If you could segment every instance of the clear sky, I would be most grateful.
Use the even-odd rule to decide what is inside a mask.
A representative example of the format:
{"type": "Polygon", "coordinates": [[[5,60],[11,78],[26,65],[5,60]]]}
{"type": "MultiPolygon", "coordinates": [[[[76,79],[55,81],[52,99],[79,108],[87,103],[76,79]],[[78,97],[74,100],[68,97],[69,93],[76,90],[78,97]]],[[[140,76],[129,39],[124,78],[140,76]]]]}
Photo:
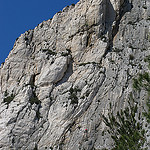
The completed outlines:
{"type": "Polygon", "coordinates": [[[0,64],[5,61],[5,59],[8,55],[13,46],[14,43],[17,37],[19,37],[21,34],[30,29],[34,29],[37,25],[43,21],[53,17],[53,15],[64,8],[65,6],[73,4],[74,3],[75,4],[80,0],[0,0],[0,64]]]}

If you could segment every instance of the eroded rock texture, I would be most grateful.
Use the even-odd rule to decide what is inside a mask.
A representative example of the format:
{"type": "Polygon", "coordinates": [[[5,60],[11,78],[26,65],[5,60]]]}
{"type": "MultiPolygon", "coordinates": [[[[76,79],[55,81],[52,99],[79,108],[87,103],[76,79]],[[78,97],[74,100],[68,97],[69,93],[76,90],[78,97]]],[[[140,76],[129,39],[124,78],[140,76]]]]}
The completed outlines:
{"type": "MultiPolygon", "coordinates": [[[[132,79],[140,72],[147,70],[147,65],[144,61],[145,56],[150,55],[150,0],[80,0],[76,5],[72,5],[64,8],[62,12],[58,12],[53,18],[40,24],[33,30],[27,31],[18,38],[15,43],[13,49],[10,53],[4,64],[1,65],[0,72],[0,150],[7,150],[12,149],[16,150],[20,149],[22,150],[38,148],[40,150],[47,149],[80,150],[78,149],[93,150],[94,148],[97,150],[105,148],[111,149],[113,142],[109,135],[101,136],[105,126],[102,120],[102,113],[107,115],[110,101],[114,112],[125,107],[129,94],[132,90],[132,79]],[[87,128],[87,133],[84,132],[87,128]]],[[[144,103],[144,99],[139,102],[144,103]]]]}

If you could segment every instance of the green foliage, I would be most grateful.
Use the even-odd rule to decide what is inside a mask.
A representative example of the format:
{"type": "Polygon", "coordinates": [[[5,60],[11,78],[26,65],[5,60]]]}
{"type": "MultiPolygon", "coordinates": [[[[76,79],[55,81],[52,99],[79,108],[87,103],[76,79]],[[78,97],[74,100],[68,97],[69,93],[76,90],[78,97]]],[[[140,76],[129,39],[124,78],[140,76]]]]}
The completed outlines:
{"type": "Polygon", "coordinates": [[[129,107],[126,107],[125,110],[118,111],[116,116],[112,113],[114,112],[109,112],[108,117],[108,118],[103,115],[104,121],[104,122],[108,128],[108,133],[110,133],[112,138],[113,139],[115,144],[113,150],[142,150],[142,146],[143,146],[146,140],[145,137],[145,131],[146,130],[142,129],[142,123],[141,125],[140,121],[136,121],[135,116],[135,115],[137,112],[137,105],[132,105],[134,104],[129,103],[129,107]]]}
{"type": "Polygon", "coordinates": [[[115,47],[113,50],[115,52],[121,52],[123,50],[115,47]]]}
{"type": "Polygon", "coordinates": [[[13,102],[13,100],[15,96],[12,94],[9,96],[9,94],[6,90],[4,94],[5,97],[3,101],[5,103],[8,105],[12,100],[13,102]]]}
{"type": "MultiPolygon", "coordinates": [[[[146,117],[148,123],[150,123],[150,76],[148,72],[144,72],[143,74],[139,74],[138,78],[137,79],[133,79],[133,88],[136,90],[140,91],[141,89],[145,89],[143,90],[147,91],[147,101],[146,103],[147,107],[147,111],[142,114],[146,117]]],[[[150,61],[150,57],[148,57],[144,60],[147,61],[149,62],[150,61]]]]}
{"type": "Polygon", "coordinates": [[[36,104],[40,104],[41,102],[36,95],[34,91],[33,94],[31,98],[30,97],[29,102],[32,104],[30,105],[36,104]]]}
{"type": "Polygon", "coordinates": [[[150,70],[150,55],[148,56],[143,60],[146,62],[148,62],[148,67],[150,70]]]}
{"type": "Polygon", "coordinates": [[[33,150],[38,150],[37,144],[36,144],[33,150]]]}
{"type": "Polygon", "coordinates": [[[52,55],[56,55],[57,53],[49,49],[43,49],[42,51],[47,53],[45,54],[52,55]]]}
{"type": "Polygon", "coordinates": [[[71,99],[71,104],[78,104],[78,101],[77,92],[80,92],[81,90],[77,88],[74,88],[73,90],[72,86],[69,91],[70,91],[70,94],[69,99],[71,99]]]}
{"type": "Polygon", "coordinates": [[[143,87],[146,91],[150,92],[150,77],[148,73],[146,72],[142,73],[144,74],[139,74],[138,78],[133,79],[133,88],[140,91],[143,87]]]}
{"type": "Polygon", "coordinates": [[[66,53],[62,52],[61,55],[62,56],[68,56],[68,53],[66,53]]]}
{"type": "Polygon", "coordinates": [[[28,37],[25,37],[24,40],[27,41],[29,40],[28,37]]]}
{"type": "Polygon", "coordinates": [[[130,21],[129,20],[128,24],[134,25],[134,22],[130,21]]]}
{"type": "Polygon", "coordinates": [[[129,60],[134,60],[134,57],[131,53],[129,56],[129,60]]]}
{"type": "Polygon", "coordinates": [[[93,65],[98,63],[94,62],[88,62],[86,63],[80,63],[79,66],[84,66],[88,64],[93,64],[93,65]]]}
{"type": "Polygon", "coordinates": [[[4,94],[5,98],[6,97],[10,94],[7,92],[7,89],[4,94]]]}
{"type": "Polygon", "coordinates": [[[140,88],[139,84],[138,79],[133,79],[133,88],[137,90],[140,90],[140,88]]]}
{"type": "Polygon", "coordinates": [[[39,108],[36,112],[36,116],[38,120],[41,118],[42,118],[40,113],[39,108]]]}

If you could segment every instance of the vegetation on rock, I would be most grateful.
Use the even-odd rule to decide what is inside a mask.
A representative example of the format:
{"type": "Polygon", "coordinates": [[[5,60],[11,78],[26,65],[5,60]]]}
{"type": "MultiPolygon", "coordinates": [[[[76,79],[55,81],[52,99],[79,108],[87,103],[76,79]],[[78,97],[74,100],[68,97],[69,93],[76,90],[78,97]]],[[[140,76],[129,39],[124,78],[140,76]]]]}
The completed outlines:
{"type": "MultiPolygon", "coordinates": [[[[117,115],[114,115],[114,113],[110,111],[108,114],[108,119],[107,117],[103,115],[104,122],[108,128],[108,133],[110,133],[112,138],[114,141],[115,145],[113,149],[114,150],[121,150],[119,149],[128,150],[143,150],[143,146],[146,140],[145,134],[145,130],[143,129],[143,125],[141,119],[142,113],[145,118],[146,118],[148,124],[149,122],[150,124],[150,76],[148,72],[144,72],[139,74],[138,77],[133,79],[133,89],[139,93],[142,91],[140,90],[144,90],[147,92],[146,105],[146,111],[138,113],[138,106],[135,101],[131,93],[128,103],[130,104],[125,109],[117,112],[117,115]],[[139,116],[137,120],[136,114],[137,115],[139,116]]],[[[150,69],[150,56],[148,56],[145,58],[145,62],[148,62],[148,66],[150,69]]]]}
{"type": "Polygon", "coordinates": [[[13,100],[15,96],[12,94],[9,96],[9,94],[6,90],[4,94],[5,97],[3,101],[5,103],[8,105],[12,100],[13,102],[13,100]]]}
{"type": "Polygon", "coordinates": [[[129,104],[129,106],[119,112],[118,110],[116,117],[113,113],[114,112],[109,112],[108,117],[108,118],[103,115],[104,121],[104,122],[108,128],[108,132],[111,136],[114,141],[115,145],[113,149],[111,150],[142,150],[143,148],[143,146],[146,140],[145,135],[145,131],[142,127],[142,124],[140,120],[136,120],[137,109],[138,109],[137,105],[138,104],[134,105],[134,100],[132,103],[128,102],[129,104]]]}

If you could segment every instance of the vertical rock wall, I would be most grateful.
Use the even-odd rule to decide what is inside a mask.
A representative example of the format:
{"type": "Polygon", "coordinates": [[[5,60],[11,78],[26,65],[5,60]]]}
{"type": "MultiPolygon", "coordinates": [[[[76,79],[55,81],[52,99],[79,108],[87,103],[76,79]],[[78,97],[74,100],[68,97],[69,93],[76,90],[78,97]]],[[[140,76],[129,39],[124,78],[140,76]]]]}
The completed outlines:
{"type": "MultiPolygon", "coordinates": [[[[18,38],[15,43],[13,49],[10,53],[4,64],[1,65],[0,72],[0,150],[7,150],[12,149],[19,150],[32,149],[36,148],[41,150],[46,149],[51,149],[74,150],[83,149],[90,150],[95,149],[97,150],[105,148],[111,149],[113,145],[113,141],[108,134],[102,136],[105,125],[102,121],[102,114],[107,115],[110,102],[112,103],[112,109],[115,111],[119,110],[127,105],[127,100],[129,95],[132,90],[132,79],[140,72],[147,70],[147,65],[144,61],[145,56],[149,56],[150,44],[150,1],[135,0],[131,1],[125,0],[120,0],[116,1],[110,0],[80,0],[77,4],[65,7],[62,11],[57,13],[53,18],[40,24],[33,30],[27,31],[18,38]]],[[[144,99],[140,103],[144,104],[144,99]]]]}

